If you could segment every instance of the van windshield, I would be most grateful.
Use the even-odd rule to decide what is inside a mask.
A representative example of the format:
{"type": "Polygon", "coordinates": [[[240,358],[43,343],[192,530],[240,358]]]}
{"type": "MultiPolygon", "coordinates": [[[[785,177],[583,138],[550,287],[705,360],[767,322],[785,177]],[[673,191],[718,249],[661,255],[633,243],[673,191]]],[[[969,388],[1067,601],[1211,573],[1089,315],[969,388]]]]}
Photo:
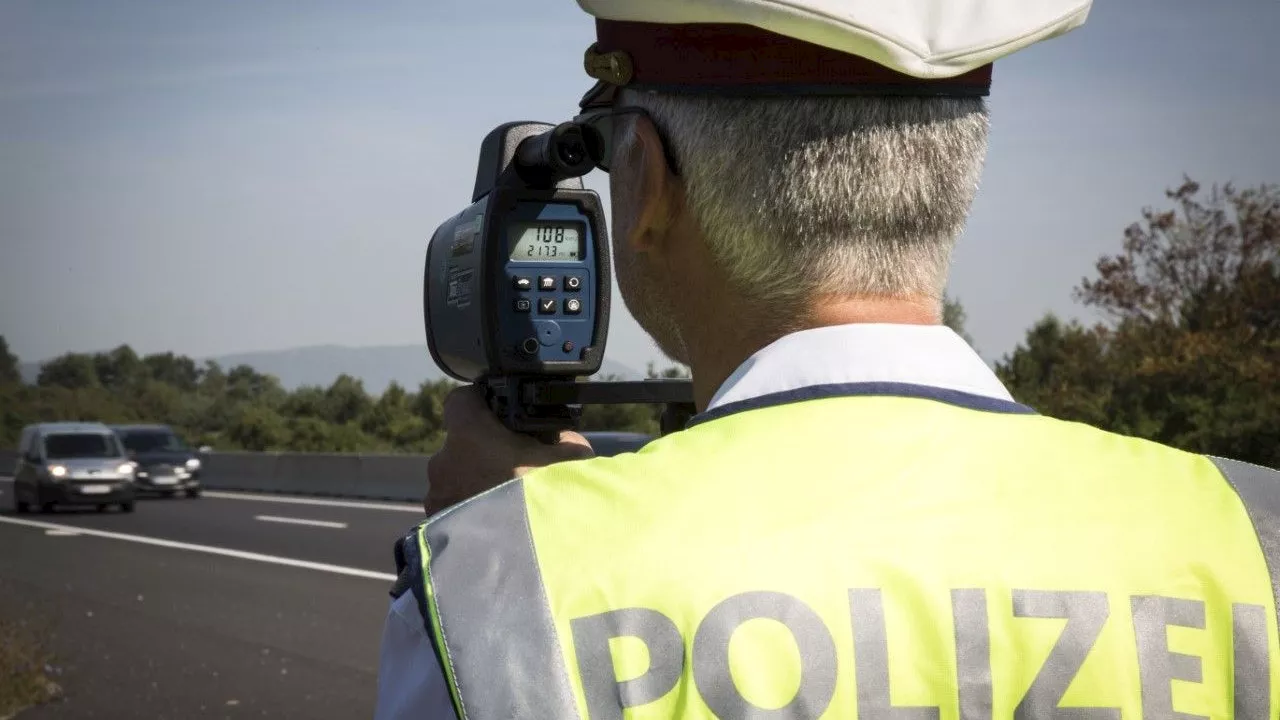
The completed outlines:
{"type": "Polygon", "coordinates": [[[66,433],[47,436],[44,440],[45,452],[48,459],[114,458],[123,455],[113,435],[99,433],[66,433]]]}
{"type": "Polygon", "coordinates": [[[137,453],[166,452],[184,452],[189,449],[182,440],[174,433],[161,430],[147,430],[143,431],[131,431],[119,433],[125,447],[130,451],[137,453]]]}

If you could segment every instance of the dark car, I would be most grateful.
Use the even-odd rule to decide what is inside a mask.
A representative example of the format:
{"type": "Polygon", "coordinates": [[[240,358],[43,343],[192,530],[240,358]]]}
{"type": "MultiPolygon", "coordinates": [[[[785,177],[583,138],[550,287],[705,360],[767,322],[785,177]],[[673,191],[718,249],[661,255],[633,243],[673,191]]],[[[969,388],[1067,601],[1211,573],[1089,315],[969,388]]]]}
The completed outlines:
{"type": "Polygon", "coordinates": [[[108,427],[99,423],[42,423],[25,427],[20,438],[19,455],[14,474],[14,493],[17,512],[24,513],[34,506],[51,513],[58,505],[92,505],[101,511],[116,503],[124,512],[133,512],[135,506],[134,467],[117,438],[108,427]]]}
{"type": "Polygon", "coordinates": [[[112,427],[137,467],[134,475],[135,487],[140,493],[168,497],[183,493],[188,497],[199,497],[202,488],[200,478],[202,467],[200,453],[186,444],[182,438],[169,427],[164,425],[118,425],[112,427]]]}

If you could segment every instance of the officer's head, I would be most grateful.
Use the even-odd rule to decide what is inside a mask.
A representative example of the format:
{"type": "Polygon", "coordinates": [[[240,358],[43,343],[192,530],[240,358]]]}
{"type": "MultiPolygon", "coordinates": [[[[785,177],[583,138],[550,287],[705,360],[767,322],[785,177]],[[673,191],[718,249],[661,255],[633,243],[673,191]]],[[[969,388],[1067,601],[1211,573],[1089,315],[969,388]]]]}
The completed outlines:
{"type": "Polygon", "coordinates": [[[987,111],[982,98],[830,97],[740,98],[622,91],[616,101],[617,108],[642,108],[645,114],[628,113],[618,118],[614,131],[615,156],[610,173],[615,259],[620,289],[632,313],[668,354],[685,363],[680,316],[716,275],[741,301],[744,318],[766,318],[773,325],[804,324],[803,311],[825,298],[893,298],[939,309],[946,283],[950,253],[974,198],[987,144],[987,111]]]}
{"type": "MultiPolygon", "coordinates": [[[[686,337],[708,292],[728,291],[741,306],[741,320],[784,331],[810,323],[809,312],[831,300],[875,299],[909,303],[939,317],[951,254],[976,193],[987,146],[988,116],[984,97],[991,67],[985,63],[903,89],[904,73],[865,70],[873,63],[845,52],[852,65],[831,57],[839,52],[765,29],[771,22],[761,3],[741,3],[756,26],[736,24],[730,16],[734,2],[636,2],[622,13],[625,3],[579,0],[592,14],[652,15],[648,22],[597,21],[598,41],[587,57],[588,70],[603,81],[583,105],[613,108],[610,179],[615,263],[620,289],[630,311],[670,356],[688,363],[686,337]],[[698,18],[687,25],[657,15],[686,12],[698,18]]],[[[776,27],[803,36],[802,22],[779,10],[776,27]]],[[[798,4],[838,6],[839,13],[851,14],[847,1],[805,0],[798,4]]],[[[831,25],[815,21],[834,45],[841,39],[831,25]]],[[[884,0],[893,4],[937,4],[945,0],[884,0]]],[[[959,0],[969,4],[1009,4],[1009,0],[959,0]]],[[[907,58],[881,58],[889,65],[906,68],[907,58]]],[[[916,74],[931,72],[922,62],[916,74]]]]}

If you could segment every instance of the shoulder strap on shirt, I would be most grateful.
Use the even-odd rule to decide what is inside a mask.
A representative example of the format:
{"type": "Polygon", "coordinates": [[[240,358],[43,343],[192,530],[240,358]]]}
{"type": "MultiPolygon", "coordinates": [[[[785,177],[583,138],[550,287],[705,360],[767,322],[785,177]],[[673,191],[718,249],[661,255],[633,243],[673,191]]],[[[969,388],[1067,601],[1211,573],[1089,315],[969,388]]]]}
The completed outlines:
{"type": "Polygon", "coordinates": [[[406,592],[413,593],[426,636],[429,640],[439,667],[444,668],[444,656],[439,638],[434,631],[427,598],[422,559],[419,542],[420,534],[428,521],[424,521],[395,542],[393,550],[397,573],[397,577],[390,590],[391,598],[398,599],[406,592]]]}
{"type": "Polygon", "coordinates": [[[407,591],[411,589],[420,575],[420,568],[408,562],[406,555],[410,548],[416,549],[418,526],[411,531],[395,541],[393,551],[397,577],[390,590],[390,594],[393,599],[398,599],[407,591]]]}

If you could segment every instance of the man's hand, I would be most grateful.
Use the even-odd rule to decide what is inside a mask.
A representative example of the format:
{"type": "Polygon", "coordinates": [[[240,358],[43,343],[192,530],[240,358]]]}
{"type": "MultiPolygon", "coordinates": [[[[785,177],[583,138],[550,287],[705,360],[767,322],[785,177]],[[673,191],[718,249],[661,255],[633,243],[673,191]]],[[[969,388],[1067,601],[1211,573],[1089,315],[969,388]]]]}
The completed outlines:
{"type": "Polygon", "coordinates": [[[479,387],[473,385],[457,388],[447,396],[442,410],[446,440],[441,450],[430,457],[428,464],[428,491],[423,507],[429,515],[474,496],[535,469],[560,462],[592,457],[594,453],[588,441],[576,432],[562,431],[556,444],[546,444],[530,436],[510,431],[490,410],[479,387]]]}

